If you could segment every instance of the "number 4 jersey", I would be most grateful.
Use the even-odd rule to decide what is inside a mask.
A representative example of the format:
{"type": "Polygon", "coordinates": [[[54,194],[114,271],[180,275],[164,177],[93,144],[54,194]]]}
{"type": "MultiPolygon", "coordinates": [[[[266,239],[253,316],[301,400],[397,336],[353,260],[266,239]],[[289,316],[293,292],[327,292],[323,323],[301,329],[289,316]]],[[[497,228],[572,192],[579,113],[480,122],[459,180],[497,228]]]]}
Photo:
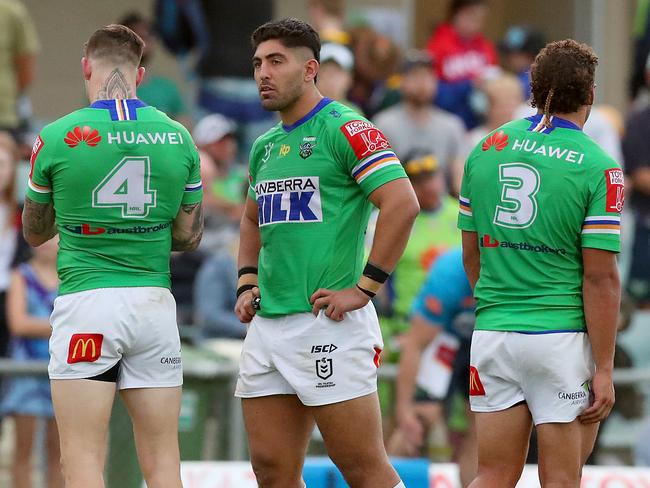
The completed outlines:
{"type": "Polygon", "coordinates": [[[559,331],[585,331],[582,295],[582,248],[592,248],[615,252],[620,251],[620,214],[624,200],[623,173],[619,165],[573,123],[551,116],[551,128],[542,124],[542,114],[531,117],[508,123],[490,134],[476,147],[467,160],[460,198],[459,229],[477,232],[480,246],[480,277],[475,289],[477,304],[476,330],[487,330],[544,333],[559,331]]]}
{"type": "Polygon", "coordinates": [[[185,128],[162,113],[136,99],[124,100],[101,100],[68,115],[45,127],[34,144],[27,195],[31,200],[41,203],[53,202],[60,239],[57,267],[61,281],[60,293],[64,294],[97,288],[147,286],[170,287],[169,262],[172,222],[182,204],[199,203],[202,197],[199,158],[193,141],[185,128]]]}

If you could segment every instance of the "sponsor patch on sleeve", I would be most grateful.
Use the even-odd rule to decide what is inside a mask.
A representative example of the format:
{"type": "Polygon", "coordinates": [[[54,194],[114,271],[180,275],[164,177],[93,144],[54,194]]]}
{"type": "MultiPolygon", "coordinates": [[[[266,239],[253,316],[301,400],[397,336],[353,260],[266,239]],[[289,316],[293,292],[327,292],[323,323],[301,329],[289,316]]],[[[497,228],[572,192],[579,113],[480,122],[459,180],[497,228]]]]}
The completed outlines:
{"type": "Polygon", "coordinates": [[[34,142],[30,159],[30,168],[29,179],[32,179],[34,169],[34,165],[39,153],[44,145],[44,142],[39,134],[34,142]]]}
{"type": "Polygon", "coordinates": [[[606,212],[621,212],[624,205],[624,172],[620,169],[616,168],[614,169],[609,169],[605,170],[606,188],[606,212]]]}
{"type": "Polygon", "coordinates": [[[350,144],[358,160],[362,160],[375,152],[391,148],[390,144],[380,130],[368,121],[360,120],[354,120],[348,122],[341,127],[341,130],[350,144]]]}

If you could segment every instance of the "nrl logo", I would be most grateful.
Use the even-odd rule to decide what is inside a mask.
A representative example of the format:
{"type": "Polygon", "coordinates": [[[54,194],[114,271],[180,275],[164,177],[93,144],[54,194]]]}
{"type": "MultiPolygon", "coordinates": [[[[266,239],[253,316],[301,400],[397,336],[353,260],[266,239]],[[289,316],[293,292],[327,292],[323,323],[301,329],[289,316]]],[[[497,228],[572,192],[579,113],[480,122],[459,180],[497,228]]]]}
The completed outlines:
{"type": "Polygon", "coordinates": [[[312,136],[313,137],[305,137],[299,147],[299,154],[301,158],[305,159],[309,157],[313,154],[313,150],[316,146],[316,138],[312,136]]]}

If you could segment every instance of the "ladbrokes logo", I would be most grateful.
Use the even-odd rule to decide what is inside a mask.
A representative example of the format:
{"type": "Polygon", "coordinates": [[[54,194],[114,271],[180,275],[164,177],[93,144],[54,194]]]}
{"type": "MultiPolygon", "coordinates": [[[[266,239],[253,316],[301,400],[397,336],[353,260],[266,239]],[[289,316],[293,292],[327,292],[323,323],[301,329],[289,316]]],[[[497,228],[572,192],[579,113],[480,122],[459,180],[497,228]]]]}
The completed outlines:
{"type": "Polygon", "coordinates": [[[63,227],[67,230],[74,233],[88,236],[104,234],[141,234],[161,231],[170,227],[171,223],[164,223],[151,226],[143,226],[139,225],[125,228],[101,227],[92,225],[87,223],[83,223],[79,225],[64,225],[63,227]]]}
{"type": "Polygon", "coordinates": [[[551,248],[544,244],[532,244],[525,242],[518,242],[518,243],[506,241],[500,241],[487,234],[484,234],[479,242],[481,248],[505,248],[519,251],[523,251],[539,253],[548,253],[565,255],[567,251],[563,248],[551,248]]]}
{"type": "Polygon", "coordinates": [[[81,362],[95,362],[101,355],[101,351],[103,340],[103,334],[73,334],[70,340],[67,363],[71,364],[81,362]]]}
{"type": "Polygon", "coordinates": [[[93,147],[97,146],[102,139],[97,130],[85,125],[83,128],[77,126],[71,131],[69,131],[63,141],[71,148],[78,146],[81,142],[85,142],[88,146],[93,147]]]}

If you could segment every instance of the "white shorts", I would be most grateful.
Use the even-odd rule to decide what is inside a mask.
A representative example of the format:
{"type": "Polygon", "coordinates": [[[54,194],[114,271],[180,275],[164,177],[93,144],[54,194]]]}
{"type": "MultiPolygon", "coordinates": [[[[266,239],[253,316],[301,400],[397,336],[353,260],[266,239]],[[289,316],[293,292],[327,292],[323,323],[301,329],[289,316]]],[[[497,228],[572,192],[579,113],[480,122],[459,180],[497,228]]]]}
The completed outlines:
{"type": "Polygon", "coordinates": [[[492,412],[504,410],[525,401],[535,424],[571,422],[592,403],[591,382],[595,370],[589,338],[586,333],[572,333],[529,334],[480,330],[473,333],[471,348],[470,373],[470,409],[475,412],[492,412]]]}
{"type": "Polygon", "coordinates": [[[322,310],[317,317],[309,313],[303,313],[272,319],[255,316],[249,326],[241,354],[239,374],[235,397],[250,398],[281,394],[296,394],[304,405],[311,406],[320,406],[357,398],[374,392],[377,388],[377,369],[379,365],[379,354],[384,347],[374,306],[370,303],[361,309],[346,313],[343,321],[337,322],[326,317],[322,310]]]}
{"type": "Polygon", "coordinates": [[[168,289],[159,287],[129,287],[125,288],[104,288],[63,295],[55,299],[51,322],[53,330],[49,345],[50,352],[49,375],[50,379],[75,379],[92,378],[108,371],[119,362],[120,370],[117,382],[117,389],[157,387],[173,387],[182,385],[182,368],[180,339],[176,322],[176,306],[174,298],[168,289]]]}

